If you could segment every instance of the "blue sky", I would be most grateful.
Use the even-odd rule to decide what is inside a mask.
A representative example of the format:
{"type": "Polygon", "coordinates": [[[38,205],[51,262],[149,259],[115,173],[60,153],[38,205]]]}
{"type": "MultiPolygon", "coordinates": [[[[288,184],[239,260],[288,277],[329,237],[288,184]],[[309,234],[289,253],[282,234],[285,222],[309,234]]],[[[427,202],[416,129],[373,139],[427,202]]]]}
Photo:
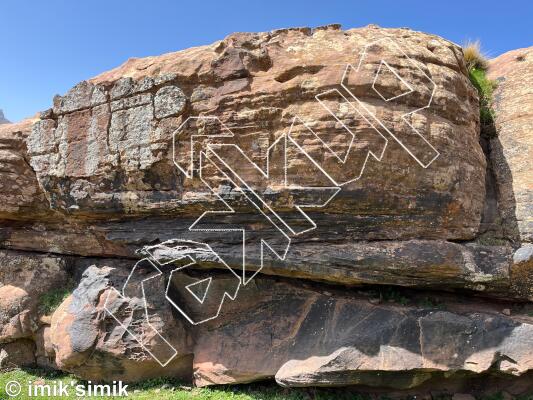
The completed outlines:
{"type": "Polygon", "coordinates": [[[533,45],[533,1],[457,1],[453,0],[425,1],[337,1],[333,0],[315,1],[270,0],[266,1],[201,0],[191,1],[136,0],[124,1],[105,0],[77,1],[57,0],[35,1],[5,0],[0,3],[0,107],[11,121],[16,121],[50,107],[54,95],[64,93],[76,83],[119,65],[129,58],[160,54],[193,46],[210,43],[236,31],[263,31],[292,26],[317,26],[340,22],[345,29],[374,23],[386,27],[405,27],[437,34],[461,44],[468,39],[480,39],[484,48],[490,55],[495,56],[512,49],[533,45]]]}

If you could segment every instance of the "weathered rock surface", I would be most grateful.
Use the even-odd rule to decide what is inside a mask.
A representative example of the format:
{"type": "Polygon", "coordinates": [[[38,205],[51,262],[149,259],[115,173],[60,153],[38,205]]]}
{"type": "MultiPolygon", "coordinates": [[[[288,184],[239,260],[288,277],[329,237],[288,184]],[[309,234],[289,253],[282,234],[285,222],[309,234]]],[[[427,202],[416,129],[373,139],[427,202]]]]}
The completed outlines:
{"type": "Polygon", "coordinates": [[[3,110],[0,109],[0,124],[5,124],[10,123],[10,121],[6,119],[4,115],[3,110]]]}
{"type": "Polygon", "coordinates": [[[30,166],[27,154],[25,141],[36,119],[28,119],[16,124],[3,124],[0,128],[0,219],[33,219],[49,210],[49,205],[38,183],[35,173],[30,166]]]}
{"type": "MultiPolygon", "coordinates": [[[[194,378],[197,385],[240,383],[275,377],[280,384],[288,386],[331,385],[362,385],[405,389],[419,385],[441,371],[460,374],[467,371],[479,374],[488,372],[519,375],[533,368],[533,319],[517,309],[512,317],[504,316],[497,307],[485,303],[472,310],[465,298],[449,296],[440,299],[441,303],[420,306],[421,302],[429,302],[422,293],[405,300],[407,304],[391,303],[373,304],[364,292],[348,293],[338,288],[321,289],[311,286],[262,278],[243,288],[235,301],[228,301],[220,317],[202,325],[178,324],[169,311],[158,313],[163,336],[172,340],[179,355],[172,364],[183,370],[191,358],[185,357],[188,351],[194,352],[194,378]]],[[[111,318],[102,310],[102,297],[106,292],[113,269],[90,267],[72,297],[54,314],[52,328],[58,335],[52,339],[59,366],[94,379],[110,378],[135,379],[139,376],[128,370],[128,364],[136,364],[135,371],[149,374],[142,366],[150,365],[155,373],[166,374],[170,369],[160,369],[139,347],[120,327],[105,330],[100,326],[111,318]],[[85,301],[91,301],[96,307],[87,307],[85,301]]],[[[146,297],[151,301],[150,314],[159,307],[169,310],[169,305],[162,300],[164,291],[154,292],[146,297]]],[[[148,351],[161,353],[167,349],[164,343],[147,339],[145,343],[148,351]]],[[[215,277],[219,285],[232,285],[232,279],[225,274],[215,277]]],[[[135,329],[135,318],[127,319],[131,329],[135,329]]]]}
{"type": "Polygon", "coordinates": [[[495,170],[498,183],[501,212],[509,232],[524,242],[533,242],[533,162],[533,94],[533,47],[508,52],[491,61],[488,76],[498,83],[494,93],[495,124],[498,134],[491,142],[491,155],[496,166],[495,170]]]}
{"type": "Polygon", "coordinates": [[[490,156],[494,169],[498,192],[498,208],[506,235],[514,240],[518,248],[513,257],[514,262],[510,270],[515,290],[531,298],[533,294],[533,165],[533,76],[533,47],[508,52],[491,61],[488,76],[497,82],[497,87],[494,92],[495,127],[498,135],[490,140],[490,156]]]}
{"type": "MultiPolygon", "coordinates": [[[[108,279],[112,269],[105,267],[101,269],[90,267],[84,274],[79,286],[67,300],[57,309],[52,318],[50,341],[55,354],[55,361],[59,368],[81,375],[93,380],[109,380],[109,378],[133,381],[160,376],[172,376],[190,380],[192,355],[188,346],[191,342],[191,338],[181,322],[174,319],[169,304],[161,295],[158,299],[158,307],[153,307],[157,313],[150,320],[151,326],[143,319],[145,310],[141,297],[125,298],[108,286],[108,279]],[[179,355],[163,368],[145,349],[152,350],[154,355],[162,357],[158,352],[178,349],[179,355]],[[108,309],[123,315],[120,325],[105,309],[105,304],[108,309]],[[170,339],[171,347],[159,341],[158,331],[170,339]],[[133,334],[143,338],[143,344],[136,341],[133,334]],[[154,342],[162,346],[150,345],[154,342]],[[112,296],[107,300],[108,295],[112,296]]],[[[114,274],[113,278],[124,281],[127,276],[123,270],[114,274]]],[[[160,295],[164,292],[163,287],[158,287],[160,295]]]]}
{"type": "Polygon", "coordinates": [[[44,338],[46,326],[40,307],[43,297],[52,291],[66,286],[69,279],[66,262],[60,257],[36,253],[29,253],[7,250],[0,250],[0,354],[0,368],[6,368],[16,366],[29,366],[37,364],[44,366],[54,366],[49,360],[50,355],[45,352],[45,343],[44,338]]]}
{"type": "Polygon", "coordinates": [[[120,67],[80,84],[54,99],[52,108],[27,121],[0,126],[0,366],[37,364],[69,371],[87,379],[135,381],[156,376],[174,376],[204,385],[275,379],[283,386],[348,385],[409,389],[439,380],[491,376],[503,379],[529,375],[533,369],[532,268],[531,224],[530,85],[522,84],[533,72],[528,49],[501,56],[491,64],[490,76],[501,81],[495,95],[497,137],[480,143],[478,97],[468,79],[460,47],[441,38],[407,29],[358,28],[345,31],[331,26],[232,35],[213,44],[155,57],[132,59],[120,67]],[[271,208],[293,233],[285,260],[251,251],[246,254],[246,271],[263,270],[248,286],[239,285],[243,233],[189,229],[203,212],[224,209],[221,198],[238,212],[208,221],[201,228],[243,227],[250,243],[280,239],[259,210],[271,208]],[[160,248],[157,256],[177,261],[159,264],[160,276],[153,270],[155,255],[144,248],[177,238],[211,246],[227,265],[196,249],[195,266],[183,265],[183,248],[160,248]],[[38,314],[39,296],[69,280],[77,281],[77,288],[50,317],[38,314]],[[342,189],[326,205],[307,210],[316,227],[298,211],[297,205],[321,203],[331,184],[342,189]],[[199,302],[179,310],[169,303],[193,295],[199,302]],[[265,207],[256,207],[244,185],[249,185],[265,207]],[[189,287],[207,281],[203,298],[189,287]],[[219,316],[205,323],[193,325],[195,317],[219,316]],[[194,176],[195,167],[202,174],[203,182],[194,176]]]}
{"type": "Polygon", "coordinates": [[[30,367],[35,365],[35,345],[31,340],[25,339],[15,341],[5,344],[0,344],[0,369],[4,369],[20,367],[30,367]]]}
{"type": "MultiPolygon", "coordinates": [[[[7,241],[13,248],[89,256],[134,257],[139,246],[182,236],[208,243],[220,254],[234,255],[236,236],[190,232],[188,228],[202,211],[216,206],[217,198],[192,179],[185,179],[173,162],[173,150],[185,149],[191,134],[185,131],[173,149],[174,132],[191,116],[216,115],[235,135],[233,139],[252,160],[262,166],[268,146],[293,127],[295,139],[310,142],[303,147],[318,159],[323,149],[307,137],[303,124],[292,126],[295,117],[309,125],[337,151],[348,151],[350,127],[361,135],[361,143],[352,150],[353,156],[340,166],[332,155],[325,158],[322,166],[340,182],[362,176],[346,186],[327,206],[309,212],[317,229],[293,240],[292,262],[279,263],[267,258],[265,272],[342,283],[383,283],[380,274],[402,275],[399,285],[459,287],[491,292],[508,291],[507,267],[512,251],[487,248],[488,257],[478,257],[475,250],[444,242],[474,240],[479,229],[484,200],[485,159],[478,142],[476,94],[466,78],[460,48],[440,38],[408,30],[354,29],[345,32],[333,26],[320,29],[293,29],[257,34],[235,34],[215,44],[142,60],[131,60],[117,69],[76,86],[64,96],[54,98],[54,108],[43,113],[27,138],[27,158],[37,178],[35,200],[57,212],[47,219],[45,232],[34,233],[42,225],[26,226],[14,224],[1,228],[7,241]],[[381,61],[369,58],[367,70],[342,77],[348,64],[356,64],[364,46],[386,36],[394,39],[406,54],[392,46],[378,48],[380,56],[399,68],[418,93],[389,102],[380,97],[402,92],[401,82],[392,74],[382,73],[373,91],[373,71],[381,61]],[[345,97],[314,97],[332,89],[348,97],[347,87],[377,116],[372,125],[358,114],[345,97]],[[413,129],[400,117],[427,105],[431,106],[410,116],[411,123],[441,155],[426,169],[417,163],[412,154],[427,164],[430,152],[426,141],[412,137],[413,129]],[[429,249],[441,274],[423,266],[429,249]],[[428,92],[426,73],[435,82],[435,93],[428,92]],[[395,131],[405,149],[384,130],[395,131]],[[400,252],[408,254],[400,264],[394,255],[400,252]],[[384,152],[381,162],[367,155],[384,152]],[[410,239],[436,240],[419,244],[410,239]],[[314,242],[328,243],[315,250],[314,242]],[[365,247],[375,249],[367,257],[365,247]],[[47,200],[39,198],[41,187],[47,200]],[[338,260],[339,249],[345,259],[338,260]],[[328,272],[321,266],[332,265],[328,272]]],[[[280,190],[278,181],[263,182],[248,165],[241,172],[282,213],[294,215],[294,193],[280,190]]],[[[252,241],[268,233],[263,218],[244,200],[239,200],[239,214],[227,222],[246,226],[252,241]]],[[[286,172],[298,180],[309,172],[309,163],[295,156],[286,172]]],[[[241,168],[242,155],[227,153],[226,160],[234,169],[241,168]]],[[[255,254],[249,254],[249,270],[259,269],[261,263],[255,254]]],[[[309,184],[320,184],[318,176],[308,178],[309,184]]],[[[296,228],[308,221],[295,219],[296,228]]]]}
{"type": "MultiPolygon", "coordinates": [[[[324,29],[296,29],[257,34],[236,34],[214,44],[148,59],[130,61],[120,68],[78,85],[64,96],[55,99],[53,110],[34,126],[27,143],[30,162],[53,208],[69,214],[106,218],[110,215],[183,214],[216,199],[212,196],[198,198],[199,184],[184,179],[172,161],[172,135],[189,116],[216,115],[235,135],[231,142],[240,146],[249,158],[261,164],[268,147],[289,129],[296,115],[322,137],[331,139],[330,147],[340,152],[349,149],[348,132],[340,123],[359,129],[365,141],[341,169],[335,158],[326,159],[323,167],[342,182],[358,177],[369,150],[377,154],[385,151],[383,161],[369,160],[361,179],[349,184],[316,218],[326,213],[335,214],[354,239],[403,239],[417,237],[463,240],[474,238],[478,229],[484,197],[485,158],[478,143],[476,95],[465,74],[458,47],[437,37],[406,30],[357,29],[346,31],[332,27],[324,29]],[[331,89],[342,90],[341,82],[360,98],[364,105],[373,110],[385,127],[395,131],[422,161],[429,149],[425,141],[408,137],[412,130],[401,118],[402,114],[428,105],[431,93],[422,92],[393,101],[394,107],[371,88],[374,74],[370,71],[380,60],[369,60],[368,72],[343,77],[347,64],[356,63],[360,49],[385,35],[393,37],[435,82],[436,87],[430,108],[411,116],[412,122],[441,154],[429,169],[422,168],[392,137],[388,143],[355,112],[342,97],[321,99],[325,103],[344,102],[335,117],[314,98],[331,89]]],[[[413,86],[426,84],[424,75],[399,51],[390,46],[381,55],[402,70],[413,86]]],[[[242,167],[251,185],[265,191],[275,191],[277,181],[261,182],[249,167],[242,167]]],[[[397,77],[383,76],[381,92],[399,90],[397,77]]],[[[301,175],[307,166],[297,157],[289,168],[289,174],[301,175]]],[[[227,154],[226,161],[235,168],[243,162],[240,155],[227,154]]],[[[295,137],[307,140],[304,125],[294,127],[295,137]]],[[[322,151],[316,144],[306,146],[309,153],[322,151]]],[[[177,146],[185,146],[189,138],[186,131],[177,146]]]]}

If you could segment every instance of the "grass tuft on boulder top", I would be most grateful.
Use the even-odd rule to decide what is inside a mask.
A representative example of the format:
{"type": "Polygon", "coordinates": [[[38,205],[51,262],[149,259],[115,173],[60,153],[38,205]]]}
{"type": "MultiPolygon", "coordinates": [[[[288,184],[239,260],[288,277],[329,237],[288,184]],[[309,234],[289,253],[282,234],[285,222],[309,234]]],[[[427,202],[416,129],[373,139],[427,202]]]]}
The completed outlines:
{"type": "Polygon", "coordinates": [[[477,69],[486,71],[488,67],[488,57],[482,52],[481,47],[480,40],[470,41],[466,42],[463,46],[464,59],[468,70],[477,69]]]}
{"type": "Polygon", "coordinates": [[[491,105],[493,92],[496,87],[496,82],[489,79],[486,74],[488,66],[488,57],[482,52],[480,42],[476,41],[474,42],[467,42],[463,47],[464,58],[468,71],[470,80],[478,92],[479,97],[481,133],[491,137],[496,135],[494,127],[494,111],[491,105]]]}
{"type": "Polygon", "coordinates": [[[65,287],[54,289],[44,294],[40,297],[39,308],[39,312],[44,315],[51,315],[67,297],[71,294],[73,289],[69,286],[65,287]]]}

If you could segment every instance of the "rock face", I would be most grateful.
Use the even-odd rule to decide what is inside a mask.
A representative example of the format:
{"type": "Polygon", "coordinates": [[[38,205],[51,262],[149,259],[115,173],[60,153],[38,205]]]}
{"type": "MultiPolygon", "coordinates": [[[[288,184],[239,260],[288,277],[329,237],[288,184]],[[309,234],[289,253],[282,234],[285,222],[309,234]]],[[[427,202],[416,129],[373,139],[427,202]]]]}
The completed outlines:
{"type": "MultiPolygon", "coordinates": [[[[367,59],[368,71],[349,72],[343,77],[347,65],[357,62],[358,51],[383,36],[380,30],[369,29],[346,31],[330,28],[319,30],[289,30],[270,33],[234,35],[212,45],[167,55],[155,59],[130,61],[120,68],[78,85],[63,97],[55,99],[53,111],[35,125],[28,141],[30,162],[53,208],[71,214],[106,218],[111,215],[152,215],[189,213],[207,199],[197,197],[198,184],[191,180],[180,183],[182,175],[172,162],[172,135],[189,116],[215,115],[236,137],[230,141],[239,146],[249,158],[260,164],[272,143],[291,128],[297,141],[312,143],[304,123],[308,125],[339,154],[349,149],[350,132],[341,125],[361,130],[363,142],[343,164],[328,154],[321,166],[339,183],[350,182],[364,172],[360,179],[347,184],[324,211],[333,214],[328,220],[342,221],[342,230],[324,233],[331,239],[376,240],[420,238],[468,241],[476,236],[484,197],[485,160],[478,142],[475,119],[477,108],[475,93],[461,69],[460,49],[441,39],[408,31],[389,32],[405,47],[408,56],[424,67],[419,69],[391,45],[379,49],[381,55],[404,70],[417,94],[393,102],[396,109],[379,104],[381,93],[371,90],[374,76],[370,68],[376,60],[367,59]],[[441,153],[429,169],[422,168],[408,152],[425,164],[438,154],[423,138],[413,138],[414,132],[407,122],[423,131],[431,145],[441,153]],[[350,110],[342,83],[363,102],[363,106],[350,110]],[[431,100],[431,113],[417,113],[404,120],[402,107],[409,107],[411,111],[427,106],[431,100]],[[389,136],[384,138],[385,128],[403,134],[401,145],[389,136]],[[364,166],[369,151],[384,157],[380,163],[372,157],[364,166]],[[435,87],[430,83],[424,74],[432,75],[435,87]],[[405,216],[406,209],[417,218],[405,216]]],[[[267,182],[242,165],[248,183],[266,192],[275,191],[279,183],[273,177],[267,182]]],[[[289,180],[311,168],[301,157],[292,157],[288,166],[289,180]]],[[[380,82],[384,94],[402,89],[396,77],[384,74],[380,82]]],[[[226,149],[224,158],[234,170],[242,161],[241,155],[226,149]]],[[[317,159],[324,158],[322,146],[306,144],[306,151],[317,159]]],[[[184,129],[177,135],[185,140],[193,130],[184,129]]],[[[318,176],[306,183],[317,185],[322,177],[318,176]]],[[[279,211],[291,211],[282,204],[279,211]]],[[[324,225],[318,223],[317,236],[324,225]]]]}
{"type": "Polygon", "coordinates": [[[283,386],[350,385],[411,389],[437,379],[465,379],[475,376],[526,376],[533,367],[533,321],[528,301],[533,300],[531,254],[531,182],[528,128],[532,116],[512,105],[513,93],[530,96],[517,78],[533,74],[529,49],[521,62],[507,54],[492,62],[490,74],[502,81],[495,94],[497,136],[488,143],[480,138],[478,96],[468,79],[461,48],[439,37],[405,29],[360,28],[343,31],[337,26],[235,34],[213,44],[155,57],[130,60],[117,69],[76,85],[37,118],[0,127],[1,243],[5,250],[0,271],[1,350],[15,361],[13,348],[30,349],[17,363],[49,365],[92,380],[137,380],[157,376],[174,376],[204,385],[274,379],[283,386]],[[51,316],[40,315],[37,298],[50,290],[46,270],[78,286],[51,316]],[[39,270],[33,265],[45,265],[39,291],[28,291],[26,273],[39,270]],[[19,277],[2,272],[28,264],[19,277]]]}
{"type": "MultiPolygon", "coordinates": [[[[52,340],[60,367],[79,373],[91,379],[102,379],[110,374],[134,380],[141,373],[146,376],[184,373],[191,360],[189,352],[194,352],[193,366],[195,383],[201,385],[247,382],[274,376],[279,383],[286,386],[329,385],[361,385],[407,389],[429,380],[437,371],[485,373],[489,371],[520,375],[533,367],[531,355],[533,318],[506,317],[491,305],[478,306],[476,310],[465,308],[465,299],[458,296],[446,296],[440,304],[418,305],[429,300],[420,293],[402,302],[375,304],[367,293],[334,289],[325,289],[262,277],[242,289],[237,300],[228,304],[219,318],[195,327],[176,322],[171,314],[169,305],[160,305],[159,320],[162,334],[171,339],[178,354],[168,368],[160,368],[150,357],[135,359],[128,354],[140,345],[129,337],[120,334],[120,326],[102,328],[107,324],[116,325],[102,308],[109,276],[121,276],[108,267],[101,268],[91,267],[86,272],[71,301],[66,301],[54,315],[52,327],[57,334],[52,340]],[[398,372],[398,376],[382,374],[380,378],[379,372],[398,372]],[[91,301],[95,307],[88,307],[82,302],[91,301]]],[[[167,348],[154,340],[146,339],[147,351],[159,351],[161,358],[167,348]]],[[[233,283],[229,276],[218,277],[219,284],[228,286],[233,283]]],[[[112,295],[113,303],[121,296],[112,295]]],[[[156,308],[149,307],[151,314],[156,308]]]]}
{"type": "Polygon", "coordinates": [[[517,290],[529,296],[533,294],[533,219],[533,142],[533,94],[531,90],[533,86],[533,47],[508,52],[491,62],[488,76],[498,83],[494,93],[495,126],[499,135],[490,140],[490,160],[494,167],[500,216],[505,234],[515,240],[516,247],[521,246],[514,254],[514,263],[511,272],[517,290]]]}
{"type": "Polygon", "coordinates": [[[10,123],[10,121],[6,119],[2,110],[0,108],[0,124],[5,124],[10,123]]]}
{"type": "Polygon", "coordinates": [[[11,220],[31,220],[50,213],[49,207],[43,192],[38,183],[35,173],[28,162],[27,149],[25,141],[30,132],[35,119],[28,119],[16,124],[8,124],[0,126],[0,161],[2,168],[0,175],[0,185],[2,189],[0,193],[0,215],[2,219],[11,220]]]}
{"type": "Polygon", "coordinates": [[[498,165],[496,178],[501,191],[500,195],[503,200],[501,212],[509,230],[523,241],[533,241],[533,168],[531,164],[533,153],[532,125],[533,121],[533,96],[531,89],[533,82],[533,48],[512,51],[501,56],[491,62],[489,72],[489,77],[497,82],[497,87],[494,94],[494,107],[496,114],[495,124],[499,135],[491,142],[491,153],[494,163],[498,165]]]}
{"type": "MultiPolygon", "coordinates": [[[[142,333],[146,344],[155,340],[151,333],[157,335],[158,330],[171,337],[173,347],[180,350],[180,357],[175,358],[173,362],[163,367],[158,364],[155,359],[143,350],[143,344],[138,342],[130,335],[125,335],[120,324],[107,313],[103,307],[108,295],[106,291],[110,269],[105,267],[100,270],[94,266],[87,269],[79,285],[70,298],[65,301],[54,314],[51,323],[51,334],[50,341],[55,353],[55,360],[59,368],[75,372],[94,380],[103,380],[110,376],[131,381],[161,376],[171,376],[190,380],[192,355],[190,351],[191,339],[180,321],[175,321],[171,314],[171,307],[159,304],[157,308],[159,321],[150,321],[155,325],[156,331],[148,325],[129,327],[142,333]],[[162,307],[167,309],[165,314],[161,312],[162,307]]],[[[124,314],[126,321],[129,317],[134,323],[138,318],[133,318],[127,313],[133,309],[133,314],[143,314],[145,309],[142,304],[123,298],[115,292],[110,293],[115,297],[108,304],[109,309],[120,309],[124,314]]]]}
{"type": "Polygon", "coordinates": [[[45,330],[41,317],[43,313],[40,309],[44,296],[56,289],[66,285],[69,278],[65,260],[60,257],[42,254],[34,254],[3,249],[0,253],[0,351],[4,353],[4,357],[0,356],[0,366],[5,367],[10,367],[14,365],[29,366],[37,364],[43,366],[51,365],[50,355],[45,352],[43,337],[45,330]]]}

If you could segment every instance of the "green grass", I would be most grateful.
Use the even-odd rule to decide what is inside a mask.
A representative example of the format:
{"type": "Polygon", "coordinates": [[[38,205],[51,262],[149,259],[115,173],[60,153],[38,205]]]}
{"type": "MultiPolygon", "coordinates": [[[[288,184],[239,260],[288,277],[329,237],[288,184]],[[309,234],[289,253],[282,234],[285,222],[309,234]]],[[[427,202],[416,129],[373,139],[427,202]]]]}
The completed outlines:
{"type": "MultiPolygon", "coordinates": [[[[372,395],[359,393],[347,388],[312,388],[290,389],[282,388],[273,383],[267,383],[227,386],[219,386],[215,388],[193,388],[178,381],[166,378],[159,378],[128,386],[128,399],[141,400],[184,400],[188,399],[199,400],[334,400],[391,400],[387,395],[372,395]]],[[[56,371],[46,371],[38,369],[17,369],[9,371],[0,372],[0,400],[10,399],[5,391],[6,383],[13,381],[18,381],[26,391],[29,383],[40,382],[52,386],[61,382],[65,385],[87,384],[71,375],[56,371]]],[[[27,392],[23,393],[15,398],[22,400],[39,399],[43,400],[52,398],[61,399],[78,399],[71,389],[68,397],[48,397],[28,396],[27,392]]],[[[503,397],[501,393],[496,394],[476,396],[477,400],[501,400],[503,397]]],[[[527,394],[516,397],[516,400],[533,400],[533,395],[527,394]]],[[[451,400],[451,394],[444,394],[437,397],[441,400],[451,400]]],[[[122,399],[125,397],[89,397],[93,399],[122,399]]],[[[411,400],[416,397],[408,396],[404,398],[411,400]]]]}
{"type": "Polygon", "coordinates": [[[492,108],[492,98],[493,92],[496,87],[496,82],[488,79],[486,74],[489,64],[488,57],[481,49],[481,45],[479,41],[467,42],[463,47],[464,58],[469,75],[470,80],[477,90],[479,95],[480,115],[481,128],[482,134],[491,137],[497,135],[494,126],[494,112],[492,108]]]}
{"type": "Polygon", "coordinates": [[[496,87],[496,83],[493,81],[487,78],[485,70],[481,69],[473,68],[469,72],[469,76],[470,80],[477,90],[479,95],[480,115],[480,121],[482,126],[492,126],[494,123],[494,112],[491,106],[493,92],[496,87]]]}
{"type": "Polygon", "coordinates": [[[39,300],[39,312],[44,315],[51,315],[57,308],[72,292],[72,288],[68,287],[66,288],[62,288],[54,289],[42,295],[39,300]]]}
{"type": "Polygon", "coordinates": [[[387,302],[391,302],[400,304],[404,306],[410,304],[411,300],[403,295],[401,291],[393,287],[385,287],[377,289],[377,292],[371,291],[374,295],[375,298],[377,293],[380,300],[387,302]]]}
{"type": "MultiPolygon", "coordinates": [[[[226,386],[218,386],[214,388],[193,388],[171,379],[158,378],[127,386],[128,398],[138,400],[184,400],[188,399],[199,400],[306,400],[310,399],[323,400],[337,399],[342,400],[370,400],[369,396],[348,391],[344,389],[286,389],[272,383],[226,386]]],[[[16,398],[21,400],[40,399],[46,399],[50,397],[40,397],[28,396],[27,391],[29,383],[44,380],[47,385],[58,385],[60,381],[65,385],[87,384],[73,376],[58,372],[50,372],[34,369],[17,369],[0,373],[0,400],[9,399],[5,390],[6,384],[11,381],[18,381],[26,391],[16,398]]],[[[68,397],[59,397],[63,399],[76,399],[74,389],[70,389],[68,397]]],[[[120,399],[125,397],[89,397],[93,399],[120,399]]]]}
{"type": "Polygon", "coordinates": [[[510,243],[509,242],[509,241],[504,239],[492,237],[489,235],[482,235],[477,238],[477,242],[481,245],[490,246],[504,246],[510,243]]]}
{"type": "Polygon", "coordinates": [[[396,303],[404,306],[409,305],[416,305],[421,308],[428,309],[434,309],[445,310],[445,304],[427,297],[419,298],[415,298],[413,299],[409,298],[399,290],[395,288],[391,287],[381,288],[377,291],[372,291],[373,297],[378,297],[385,302],[396,303]]]}
{"type": "Polygon", "coordinates": [[[419,300],[418,305],[419,307],[428,309],[432,309],[445,310],[446,308],[445,304],[430,298],[426,296],[426,297],[423,298],[419,300]]]}

